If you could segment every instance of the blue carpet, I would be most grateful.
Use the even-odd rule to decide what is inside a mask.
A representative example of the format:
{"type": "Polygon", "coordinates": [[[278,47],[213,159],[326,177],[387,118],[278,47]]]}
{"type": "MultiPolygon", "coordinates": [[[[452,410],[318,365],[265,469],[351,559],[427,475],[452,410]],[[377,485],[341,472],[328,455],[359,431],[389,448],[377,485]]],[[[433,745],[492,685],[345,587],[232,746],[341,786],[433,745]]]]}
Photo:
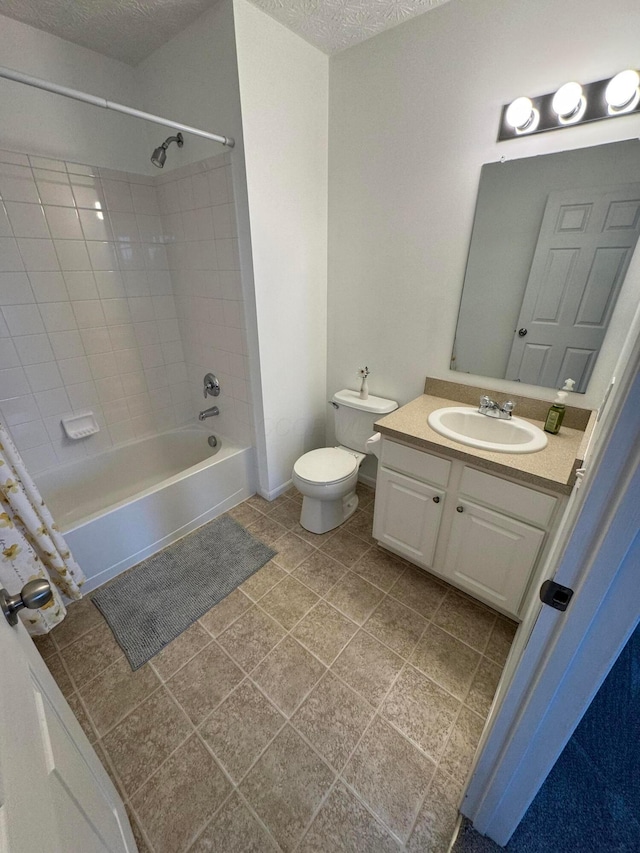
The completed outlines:
{"type": "Polygon", "coordinates": [[[464,823],[452,853],[494,853],[503,849],[510,853],[639,853],[640,842],[640,626],[631,637],[505,849],[478,834],[468,823],[464,823]]]}

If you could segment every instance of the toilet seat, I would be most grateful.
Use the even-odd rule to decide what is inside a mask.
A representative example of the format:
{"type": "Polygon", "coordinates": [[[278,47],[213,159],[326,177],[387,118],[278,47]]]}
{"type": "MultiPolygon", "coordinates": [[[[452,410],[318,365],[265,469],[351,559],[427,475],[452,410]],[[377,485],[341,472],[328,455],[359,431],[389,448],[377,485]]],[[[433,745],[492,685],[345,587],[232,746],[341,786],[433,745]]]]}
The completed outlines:
{"type": "Polygon", "coordinates": [[[324,484],[333,484],[349,478],[356,472],[359,466],[358,458],[353,454],[338,447],[316,449],[306,453],[297,460],[293,469],[296,476],[309,483],[324,484]]]}

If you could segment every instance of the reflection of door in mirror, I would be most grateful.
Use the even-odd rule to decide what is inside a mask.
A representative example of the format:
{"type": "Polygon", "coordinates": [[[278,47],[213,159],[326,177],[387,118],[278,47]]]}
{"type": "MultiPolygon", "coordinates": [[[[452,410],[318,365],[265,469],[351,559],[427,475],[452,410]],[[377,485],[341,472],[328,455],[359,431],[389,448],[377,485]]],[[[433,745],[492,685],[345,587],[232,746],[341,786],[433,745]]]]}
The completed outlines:
{"type": "Polygon", "coordinates": [[[504,378],[536,385],[560,387],[569,376],[576,381],[576,391],[585,391],[615,303],[640,231],[640,184],[630,184],[613,189],[571,190],[549,194],[504,378]]]}

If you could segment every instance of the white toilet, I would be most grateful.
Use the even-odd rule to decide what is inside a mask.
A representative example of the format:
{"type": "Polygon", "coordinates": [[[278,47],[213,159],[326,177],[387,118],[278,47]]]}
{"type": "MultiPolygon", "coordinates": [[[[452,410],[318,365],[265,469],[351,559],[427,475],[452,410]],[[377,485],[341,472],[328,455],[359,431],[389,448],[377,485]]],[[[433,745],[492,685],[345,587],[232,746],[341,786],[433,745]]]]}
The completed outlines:
{"type": "Polygon", "coordinates": [[[377,454],[378,434],[374,434],[373,427],[375,421],[399,407],[395,401],[369,395],[366,400],[361,400],[357,391],[343,390],[336,393],[331,400],[335,419],[335,431],[339,446],[314,450],[304,454],[295,463],[292,476],[293,484],[304,495],[300,523],[306,529],[317,534],[324,533],[340,525],[356,510],[359,501],[355,492],[360,464],[368,453],[377,454]]]}

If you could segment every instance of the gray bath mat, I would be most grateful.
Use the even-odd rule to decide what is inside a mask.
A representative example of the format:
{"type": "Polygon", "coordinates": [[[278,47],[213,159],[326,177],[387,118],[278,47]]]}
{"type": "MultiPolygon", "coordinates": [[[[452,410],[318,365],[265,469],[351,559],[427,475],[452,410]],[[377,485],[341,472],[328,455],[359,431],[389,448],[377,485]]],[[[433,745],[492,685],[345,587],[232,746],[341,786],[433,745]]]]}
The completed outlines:
{"type": "Polygon", "coordinates": [[[139,668],[278,553],[257,540],[231,518],[222,516],[199,529],[145,561],[90,597],[104,617],[134,670],[139,668]]]}

